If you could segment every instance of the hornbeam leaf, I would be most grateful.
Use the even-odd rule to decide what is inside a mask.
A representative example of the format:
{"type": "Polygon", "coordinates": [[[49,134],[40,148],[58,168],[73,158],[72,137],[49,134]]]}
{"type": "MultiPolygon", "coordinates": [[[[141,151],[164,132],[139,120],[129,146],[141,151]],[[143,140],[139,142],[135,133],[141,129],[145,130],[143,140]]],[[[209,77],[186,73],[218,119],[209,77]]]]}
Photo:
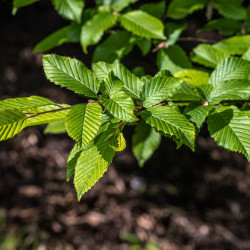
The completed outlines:
{"type": "Polygon", "coordinates": [[[52,2],[57,12],[66,19],[73,20],[79,23],[81,22],[81,17],[84,6],[84,0],[52,0],[52,2]]]}
{"type": "Polygon", "coordinates": [[[130,72],[130,71],[121,64],[120,63],[116,63],[113,67],[113,71],[116,77],[117,76],[124,84],[124,91],[132,98],[136,99],[140,99],[141,92],[143,84],[144,83],[140,80],[141,79],[130,72]]]}
{"type": "Polygon", "coordinates": [[[109,99],[105,97],[101,97],[101,101],[102,103],[109,112],[115,117],[123,121],[132,122],[136,120],[136,118],[133,113],[135,107],[133,102],[132,100],[125,92],[121,91],[120,92],[116,92],[114,95],[110,96],[110,99],[109,99]]]}
{"type": "Polygon", "coordinates": [[[14,16],[19,8],[27,6],[39,1],[40,0],[14,0],[13,3],[13,8],[12,13],[14,16]]]}
{"type": "Polygon", "coordinates": [[[215,68],[217,64],[218,64],[226,58],[228,58],[230,55],[231,54],[219,48],[217,48],[207,44],[200,44],[194,49],[191,58],[191,60],[195,62],[203,65],[208,67],[215,68]]]}
{"type": "Polygon", "coordinates": [[[103,35],[104,31],[110,28],[115,25],[117,17],[109,12],[103,12],[105,11],[98,13],[93,17],[93,18],[89,20],[82,26],[81,33],[81,44],[84,52],[87,53],[87,46],[92,45],[98,43],[103,35]]]}
{"type": "Polygon", "coordinates": [[[220,85],[222,81],[230,80],[243,79],[250,79],[250,62],[247,61],[240,58],[235,57],[231,57],[222,61],[216,68],[212,73],[209,80],[209,84],[214,85],[212,86],[216,87],[220,85]]]}
{"type": "Polygon", "coordinates": [[[38,96],[29,96],[31,97],[26,97],[10,98],[5,100],[1,100],[0,103],[0,110],[3,109],[14,109],[25,110],[25,109],[37,107],[42,106],[53,104],[54,104],[53,101],[50,100],[46,98],[38,96]]]}
{"type": "Polygon", "coordinates": [[[96,75],[100,82],[101,81],[108,75],[109,71],[110,73],[113,69],[113,65],[105,62],[99,62],[95,64],[94,63],[93,69],[94,67],[94,71],[96,75]]]}
{"type": "Polygon", "coordinates": [[[208,129],[211,135],[219,145],[228,150],[233,151],[239,152],[245,155],[249,162],[250,160],[250,118],[236,107],[233,106],[225,107],[220,107],[215,110],[208,118],[208,129]]]}
{"type": "Polygon", "coordinates": [[[123,135],[123,133],[118,133],[117,137],[114,137],[114,141],[115,140],[113,144],[116,144],[114,145],[110,144],[112,145],[109,146],[117,152],[122,151],[126,148],[126,141],[123,135]]]}
{"type": "Polygon", "coordinates": [[[185,108],[184,113],[189,120],[196,125],[196,126],[198,130],[199,131],[203,124],[206,118],[213,107],[212,105],[205,106],[200,102],[194,102],[192,103],[191,103],[185,108]]]}
{"type": "MultiPolygon", "coordinates": [[[[242,56],[242,59],[250,61],[250,45],[248,49],[242,56]]],[[[249,9],[250,9],[250,8],[249,7],[249,9]]]]}
{"type": "Polygon", "coordinates": [[[106,171],[113,158],[115,153],[114,149],[110,147],[110,143],[117,128],[114,124],[110,124],[112,125],[107,130],[100,134],[99,138],[96,138],[95,142],[86,149],[82,151],[77,161],[75,168],[74,184],[77,192],[78,198],[80,200],[83,194],[89,190],[103,175],[106,171]]]}
{"type": "Polygon", "coordinates": [[[66,118],[66,126],[68,134],[75,140],[77,141],[80,147],[83,147],[92,141],[95,137],[101,125],[102,117],[102,110],[101,106],[97,103],[92,103],[88,104],[79,104],[72,107],[69,113],[66,118]]]}
{"type": "Polygon", "coordinates": [[[194,151],[195,132],[195,128],[193,124],[189,122],[189,120],[182,114],[173,107],[169,106],[159,106],[161,107],[150,108],[144,111],[140,112],[140,114],[147,124],[168,135],[176,137],[179,140],[184,143],[188,146],[194,151]]]}
{"type": "Polygon", "coordinates": [[[135,132],[132,137],[132,149],[140,167],[142,167],[147,160],[151,157],[155,150],[159,147],[161,140],[161,135],[153,128],[148,125],[142,120],[138,125],[135,130],[135,132]]]}
{"type": "Polygon", "coordinates": [[[134,3],[139,0],[112,0],[112,5],[114,6],[115,10],[119,12],[130,4],[134,3]]]}
{"type": "Polygon", "coordinates": [[[85,67],[83,63],[75,59],[72,59],[68,57],[64,57],[52,54],[43,56],[43,64],[45,73],[48,79],[55,83],[55,84],[60,85],[69,89],[79,94],[84,95],[88,97],[97,98],[96,95],[99,89],[100,84],[94,73],[85,67]]]}
{"type": "Polygon", "coordinates": [[[32,126],[44,124],[53,122],[58,121],[65,120],[66,117],[70,109],[70,105],[62,104],[58,105],[56,104],[52,104],[50,105],[42,106],[38,107],[30,108],[23,110],[27,117],[27,126],[32,126]]]}
{"type": "Polygon", "coordinates": [[[75,167],[77,163],[77,161],[80,155],[83,150],[83,148],[78,145],[80,144],[75,144],[75,145],[71,151],[67,161],[67,181],[69,181],[71,177],[75,172],[75,167]]]}
{"type": "Polygon", "coordinates": [[[44,131],[44,134],[58,134],[65,133],[66,131],[65,120],[60,120],[62,121],[58,121],[50,123],[47,125],[44,131]]]}
{"type": "Polygon", "coordinates": [[[26,125],[27,122],[26,115],[22,112],[17,109],[7,109],[3,110],[0,110],[0,141],[2,141],[11,138],[16,134],[20,132],[26,125]]]}
{"type": "Polygon", "coordinates": [[[173,77],[166,77],[162,76],[164,77],[155,77],[143,86],[142,95],[142,99],[144,100],[143,105],[146,108],[150,107],[170,97],[174,94],[176,93],[176,89],[181,87],[180,86],[181,82],[182,84],[182,80],[177,79],[173,77]]]}
{"type": "Polygon", "coordinates": [[[134,34],[142,37],[160,39],[166,39],[166,38],[163,33],[164,29],[164,26],[160,20],[150,15],[143,11],[138,10],[136,11],[127,12],[126,14],[120,15],[119,19],[122,26],[127,30],[133,33],[134,34]]]}

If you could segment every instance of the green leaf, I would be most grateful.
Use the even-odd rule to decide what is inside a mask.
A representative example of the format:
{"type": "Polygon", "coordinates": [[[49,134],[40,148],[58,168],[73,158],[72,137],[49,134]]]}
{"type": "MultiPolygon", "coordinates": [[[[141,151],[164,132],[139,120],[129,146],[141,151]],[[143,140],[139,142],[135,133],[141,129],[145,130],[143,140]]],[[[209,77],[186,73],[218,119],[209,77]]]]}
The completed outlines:
{"type": "Polygon", "coordinates": [[[175,19],[181,19],[194,12],[205,7],[205,4],[209,1],[207,0],[172,0],[168,7],[167,16],[167,17],[175,19]]]}
{"type": "Polygon", "coordinates": [[[158,73],[156,73],[154,77],[169,76],[173,76],[169,70],[163,70],[159,71],[158,73]]]}
{"type": "Polygon", "coordinates": [[[44,134],[58,134],[65,133],[66,131],[65,121],[63,120],[59,121],[58,121],[50,123],[47,125],[44,131],[44,134]]]}
{"type": "Polygon", "coordinates": [[[224,51],[233,55],[241,55],[245,53],[248,49],[250,45],[250,35],[245,35],[243,36],[234,36],[223,40],[215,44],[214,47],[218,48],[224,51]]]}
{"type": "Polygon", "coordinates": [[[241,28],[241,23],[238,21],[232,19],[224,18],[218,18],[220,19],[216,19],[209,22],[202,28],[202,30],[207,31],[218,29],[221,34],[228,36],[232,35],[238,32],[240,32],[241,28]]]}
{"type": "Polygon", "coordinates": [[[19,8],[27,6],[39,1],[40,0],[14,0],[13,3],[13,8],[12,13],[14,16],[19,8]]]}
{"type": "Polygon", "coordinates": [[[228,150],[233,151],[239,152],[243,154],[247,157],[248,161],[250,161],[250,118],[242,112],[236,107],[232,106],[228,107],[220,107],[215,110],[213,114],[208,117],[208,129],[211,135],[219,145],[228,150]]]}
{"type": "Polygon", "coordinates": [[[142,37],[160,39],[166,39],[166,38],[163,33],[164,29],[162,22],[158,19],[150,15],[145,12],[137,10],[138,11],[133,11],[125,13],[127,14],[120,15],[119,19],[122,26],[127,30],[133,33],[134,34],[142,37]]]}
{"type": "Polygon", "coordinates": [[[194,102],[192,103],[191,103],[185,108],[184,113],[189,120],[196,125],[196,126],[198,130],[199,131],[203,124],[206,118],[213,107],[212,105],[205,106],[200,102],[194,102]]]}
{"type": "Polygon", "coordinates": [[[32,96],[28,97],[11,98],[4,100],[2,100],[0,102],[0,110],[3,109],[14,109],[25,110],[25,109],[37,107],[42,106],[53,104],[54,104],[53,101],[50,100],[46,98],[38,96],[32,96]]]}
{"type": "Polygon", "coordinates": [[[96,103],[92,103],[88,104],[79,104],[72,107],[69,113],[66,118],[66,126],[68,134],[75,140],[77,141],[80,147],[83,147],[92,141],[95,137],[101,125],[102,117],[102,109],[100,105],[96,103]]]}
{"type": "Polygon", "coordinates": [[[94,71],[96,75],[100,82],[101,81],[105,79],[109,72],[110,73],[113,69],[113,65],[105,62],[99,62],[93,65],[93,67],[94,71]]]}
{"type": "Polygon", "coordinates": [[[150,107],[170,97],[175,93],[177,88],[180,88],[180,84],[182,83],[182,80],[177,79],[173,77],[168,77],[164,76],[162,77],[155,77],[150,81],[148,83],[144,84],[142,92],[142,100],[144,100],[143,105],[146,108],[150,107]]]}
{"type": "Polygon", "coordinates": [[[242,56],[242,59],[250,61],[250,45],[248,49],[242,56]]]}
{"type": "Polygon", "coordinates": [[[209,74],[206,72],[198,70],[192,69],[187,69],[179,71],[174,74],[175,77],[179,77],[180,78],[186,82],[191,84],[195,86],[201,86],[199,85],[207,84],[209,80],[209,74]]]}
{"type": "Polygon", "coordinates": [[[157,65],[160,71],[161,70],[166,69],[170,71],[173,74],[178,71],[188,68],[192,68],[192,65],[189,60],[184,50],[178,45],[173,45],[166,49],[160,49],[157,54],[157,65]]]}
{"type": "Polygon", "coordinates": [[[95,142],[91,146],[84,150],[83,150],[78,159],[75,168],[75,172],[74,183],[77,193],[79,201],[83,194],[89,190],[103,175],[107,170],[108,166],[111,162],[115,154],[115,150],[110,147],[111,140],[113,139],[113,135],[117,129],[112,123],[111,129],[109,128],[99,136],[95,142]]]}
{"type": "Polygon", "coordinates": [[[148,125],[142,120],[138,125],[135,130],[135,132],[132,137],[132,149],[140,167],[142,167],[147,160],[151,157],[155,150],[159,147],[161,140],[161,135],[148,125]]]}
{"type": "Polygon", "coordinates": [[[189,120],[182,114],[174,108],[169,106],[159,106],[161,107],[151,108],[141,112],[140,114],[147,124],[168,135],[176,137],[179,140],[184,143],[188,146],[193,150],[194,150],[195,135],[195,128],[193,124],[189,122],[189,120]]]}
{"type": "Polygon", "coordinates": [[[100,89],[103,95],[103,96],[107,97],[115,95],[117,92],[121,91],[123,87],[123,83],[120,80],[120,79],[115,76],[113,72],[110,72],[103,81],[101,85],[100,89]]]}
{"type": "Polygon", "coordinates": [[[126,68],[121,64],[120,63],[116,63],[113,67],[113,71],[116,77],[117,76],[124,84],[124,91],[132,98],[136,99],[140,99],[141,92],[143,84],[143,82],[138,77],[133,74],[126,68]]]}
{"type": "Polygon", "coordinates": [[[148,54],[151,48],[151,40],[146,38],[137,38],[135,43],[140,49],[143,55],[144,56],[148,54]]]}
{"type": "Polygon", "coordinates": [[[79,94],[84,95],[88,97],[97,98],[96,94],[97,94],[100,84],[94,73],[85,67],[83,63],[75,59],[72,59],[68,57],[64,57],[52,54],[43,56],[43,65],[45,73],[48,79],[55,83],[55,84],[60,85],[69,89],[79,94]]]}
{"type": "Polygon", "coordinates": [[[135,107],[133,102],[131,98],[128,96],[122,91],[118,92],[116,92],[111,95],[110,94],[110,99],[109,99],[105,97],[101,97],[101,101],[102,103],[109,112],[115,117],[123,121],[132,122],[136,120],[136,118],[133,113],[135,107]]]}
{"type": "Polygon", "coordinates": [[[131,4],[132,4],[138,1],[139,0],[112,0],[112,4],[116,11],[120,12],[122,10],[131,4]]]}
{"type": "Polygon", "coordinates": [[[37,44],[34,49],[34,53],[37,52],[44,52],[50,50],[67,42],[68,42],[68,34],[71,26],[66,26],[54,32],[44,39],[37,44]]]}
{"type": "Polygon", "coordinates": [[[209,80],[209,84],[214,85],[212,86],[216,87],[220,85],[222,81],[232,80],[241,79],[249,79],[250,75],[250,64],[249,62],[236,57],[231,57],[222,61],[216,68],[212,73],[209,80]]]}
{"type": "Polygon", "coordinates": [[[75,172],[75,167],[77,163],[77,161],[80,155],[83,150],[84,149],[77,144],[75,144],[75,145],[71,151],[67,161],[67,181],[69,181],[71,177],[75,172]]]}
{"type": "Polygon", "coordinates": [[[141,5],[139,8],[141,10],[148,13],[149,14],[159,19],[161,19],[164,14],[166,4],[165,1],[160,1],[162,2],[153,3],[149,3],[141,5]]]}
{"type": "Polygon", "coordinates": [[[44,124],[53,122],[58,121],[65,120],[66,117],[71,107],[69,105],[63,104],[58,105],[56,104],[51,104],[53,105],[49,105],[31,108],[26,109],[23,111],[27,116],[27,126],[32,126],[44,124]]]}
{"type": "Polygon", "coordinates": [[[145,74],[144,68],[143,68],[139,66],[138,66],[134,68],[133,67],[132,72],[133,74],[139,77],[143,77],[145,74]]]}
{"type": "Polygon", "coordinates": [[[117,133],[119,134],[115,137],[117,138],[114,138],[115,143],[112,143],[114,144],[109,146],[113,149],[117,152],[123,151],[126,147],[126,141],[123,135],[123,133],[117,133]]]}
{"type": "Polygon", "coordinates": [[[76,22],[80,23],[81,21],[81,17],[84,6],[84,0],[52,0],[52,2],[54,6],[56,11],[62,16],[67,19],[76,21],[76,22]]]}
{"type": "Polygon", "coordinates": [[[165,28],[166,26],[166,31],[168,39],[167,42],[169,46],[174,45],[176,43],[180,36],[183,30],[185,30],[187,28],[187,24],[185,23],[181,23],[167,22],[165,28]]]}
{"type": "Polygon", "coordinates": [[[130,53],[134,46],[134,40],[130,33],[126,31],[117,31],[117,32],[109,36],[106,40],[96,47],[93,57],[92,62],[95,63],[100,61],[104,61],[108,63],[112,63],[117,62],[125,56],[130,53]]]}
{"type": "Polygon", "coordinates": [[[25,114],[20,111],[21,110],[15,109],[3,109],[5,110],[0,110],[0,141],[6,140],[13,137],[14,135],[18,133],[26,126],[26,122],[27,122],[25,114]]]}
{"type": "Polygon", "coordinates": [[[104,11],[96,14],[93,18],[89,20],[82,26],[81,35],[81,43],[84,53],[87,53],[87,46],[92,45],[98,43],[106,30],[114,26],[116,22],[117,18],[117,17],[109,12],[104,12],[104,11]]]}
{"type": "Polygon", "coordinates": [[[207,44],[199,44],[193,51],[193,53],[191,57],[191,60],[195,62],[203,65],[208,67],[215,68],[217,64],[218,64],[226,58],[228,58],[230,55],[231,54],[223,50],[207,44]]]}
{"type": "Polygon", "coordinates": [[[228,18],[237,20],[241,20],[245,18],[246,16],[246,10],[241,6],[242,0],[216,0],[213,4],[220,14],[228,18]]]}

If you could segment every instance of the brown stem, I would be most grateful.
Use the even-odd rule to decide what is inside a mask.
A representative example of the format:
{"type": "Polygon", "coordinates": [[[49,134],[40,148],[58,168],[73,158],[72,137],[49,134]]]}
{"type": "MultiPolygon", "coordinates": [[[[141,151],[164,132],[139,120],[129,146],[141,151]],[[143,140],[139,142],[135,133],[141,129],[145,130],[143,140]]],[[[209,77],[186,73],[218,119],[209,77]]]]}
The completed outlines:
{"type": "Polygon", "coordinates": [[[30,113],[25,113],[26,115],[30,115],[26,117],[28,118],[32,118],[37,116],[40,115],[48,113],[53,113],[64,110],[71,109],[71,107],[62,107],[59,109],[51,110],[38,113],[32,113],[34,114],[30,113]]]}
{"type": "Polygon", "coordinates": [[[212,43],[210,44],[215,43],[219,42],[218,41],[205,39],[203,39],[205,38],[195,37],[182,37],[177,40],[182,41],[190,41],[195,42],[208,43],[212,43]]]}

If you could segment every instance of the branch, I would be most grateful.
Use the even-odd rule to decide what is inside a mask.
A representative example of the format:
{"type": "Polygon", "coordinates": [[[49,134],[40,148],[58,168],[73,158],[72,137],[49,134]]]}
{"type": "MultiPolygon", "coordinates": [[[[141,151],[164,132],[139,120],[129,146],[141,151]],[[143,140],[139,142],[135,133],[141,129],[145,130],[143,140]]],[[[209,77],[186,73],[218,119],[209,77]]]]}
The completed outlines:
{"type": "Polygon", "coordinates": [[[71,107],[62,107],[59,109],[51,110],[38,113],[32,113],[34,114],[30,113],[24,113],[29,116],[26,117],[28,118],[32,118],[37,116],[40,115],[48,113],[53,113],[58,112],[64,110],[71,109],[71,107]]]}
{"type": "Polygon", "coordinates": [[[181,37],[177,40],[180,41],[189,41],[198,42],[205,43],[209,43],[214,44],[212,43],[216,43],[219,41],[204,39],[205,38],[195,37],[181,37]]]}

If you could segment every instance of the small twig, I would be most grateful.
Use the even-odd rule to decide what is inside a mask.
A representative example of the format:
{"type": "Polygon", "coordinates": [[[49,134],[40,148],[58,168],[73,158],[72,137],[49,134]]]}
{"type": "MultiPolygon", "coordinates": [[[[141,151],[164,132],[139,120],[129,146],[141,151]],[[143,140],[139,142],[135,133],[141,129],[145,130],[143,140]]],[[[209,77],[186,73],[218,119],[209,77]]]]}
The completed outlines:
{"type": "Polygon", "coordinates": [[[204,38],[194,37],[193,37],[183,37],[179,38],[179,41],[188,41],[195,42],[208,43],[212,43],[210,44],[215,43],[219,42],[218,41],[205,39],[204,38]]]}
{"type": "Polygon", "coordinates": [[[154,53],[163,48],[168,48],[169,46],[167,42],[165,41],[160,43],[151,51],[154,53]]]}

